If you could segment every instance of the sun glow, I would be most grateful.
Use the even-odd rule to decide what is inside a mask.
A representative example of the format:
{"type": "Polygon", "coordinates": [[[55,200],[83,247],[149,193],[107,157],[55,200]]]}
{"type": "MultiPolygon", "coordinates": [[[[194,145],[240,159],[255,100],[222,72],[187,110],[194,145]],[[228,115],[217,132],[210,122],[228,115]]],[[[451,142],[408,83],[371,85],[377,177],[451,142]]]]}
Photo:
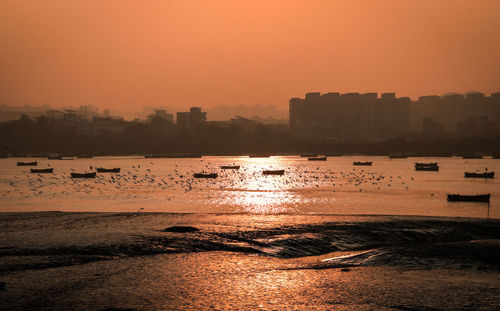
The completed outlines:
{"type": "Polygon", "coordinates": [[[243,166],[245,175],[249,177],[240,180],[238,184],[238,189],[229,189],[232,191],[224,191],[217,203],[220,204],[233,204],[240,207],[243,212],[258,213],[269,213],[273,214],[291,212],[291,206],[301,199],[295,194],[289,190],[291,183],[290,179],[291,175],[290,169],[287,165],[286,158],[280,157],[269,157],[267,158],[243,158],[239,164],[243,166]],[[285,175],[264,175],[263,170],[285,170],[285,175]]]}

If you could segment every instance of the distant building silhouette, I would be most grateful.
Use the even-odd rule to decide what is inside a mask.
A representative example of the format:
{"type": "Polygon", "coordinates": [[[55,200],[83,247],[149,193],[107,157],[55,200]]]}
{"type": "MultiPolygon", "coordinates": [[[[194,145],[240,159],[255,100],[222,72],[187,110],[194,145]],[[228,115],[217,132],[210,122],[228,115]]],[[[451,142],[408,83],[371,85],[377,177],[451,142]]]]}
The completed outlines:
{"type": "Polygon", "coordinates": [[[194,129],[198,128],[203,125],[206,121],[206,112],[202,112],[200,107],[191,107],[189,112],[177,112],[177,127],[181,129],[194,129]]]}
{"type": "Polygon", "coordinates": [[[396,98],[395,93],[384,93],[379,99],[377,93],[352,93],[340,94],[336,92],[322,94],[315,92],[306,94],[305,99],[293,98],[289,100],[289,119],[291,130],[300,135],[316,135],[320,133],[336,139],[380,139],[399,136],[407,134],[410,129],[410,115],[411,101],[408,97],[396,98]]]}
{"type": "Polygon", "coordinates": [[[292,131],[297,135],[305,137],[321,137],[333,140],[381,140],[418,134],[431,135],[485,135],[497,131],[500,127],[500,92],[492,93],[490,97],[478,92],[469,92],[464,95],[453,93],[449,93],[442,96],[434,95],[420,96],[417,101],[413,101],[408,97],[397,98],[395,93],[382,93],[380,97],[375,93],[327,93],[311,92],[305,94],[305,98],[290,98],[289,103],[289,124],[292,131]]]}

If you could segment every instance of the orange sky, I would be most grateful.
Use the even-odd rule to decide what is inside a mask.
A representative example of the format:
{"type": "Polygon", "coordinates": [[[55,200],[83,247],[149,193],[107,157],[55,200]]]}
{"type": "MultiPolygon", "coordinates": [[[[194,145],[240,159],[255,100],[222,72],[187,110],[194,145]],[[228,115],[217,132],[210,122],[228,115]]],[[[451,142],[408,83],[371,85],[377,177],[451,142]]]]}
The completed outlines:
{"type": "Polygon", "coordinates": [[[173,1],[80,0],[1,0],[0,8],[0,104],[15,105],[70,105],[93,104],[103,108],[137,111],[143,106],[169,106],[173,107],[272,104],[287,110],[289,97],[303,96],[306,91],[374,92],[395,91],[401,97],[475,90],[487,93],[500,90],[500,1],[460,0],[292,1],[185,0],[173,1]]]}

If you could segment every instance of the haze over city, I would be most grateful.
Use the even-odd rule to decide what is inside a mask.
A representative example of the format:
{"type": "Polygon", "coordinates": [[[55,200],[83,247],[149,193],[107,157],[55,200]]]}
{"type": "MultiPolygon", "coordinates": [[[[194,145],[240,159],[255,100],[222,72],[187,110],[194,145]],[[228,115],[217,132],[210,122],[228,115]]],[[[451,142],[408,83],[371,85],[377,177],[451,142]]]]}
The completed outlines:
{"type": "Polygon", "coordinates": [[[418,96],[456,92],[478,91],[487,94],[497,91],[500,80],[500,40],[498,35],[500,2],[493,0],[470,1],[454,0],[432,1],[208,1],[31,1],[28,6],[24,1],[3,0],[0,4],[0,69],[0,103],[11,106],[48,105],[53,107],[93,105],[102,109],[130,112],[141,111],[143,106],[160,107],[182,107],[201,106],[207,109],[217,106],[256,105],[272,105],[287,112],[289,97],[299,97],[308,92],[393,92],[416,100],[418,96]]]}

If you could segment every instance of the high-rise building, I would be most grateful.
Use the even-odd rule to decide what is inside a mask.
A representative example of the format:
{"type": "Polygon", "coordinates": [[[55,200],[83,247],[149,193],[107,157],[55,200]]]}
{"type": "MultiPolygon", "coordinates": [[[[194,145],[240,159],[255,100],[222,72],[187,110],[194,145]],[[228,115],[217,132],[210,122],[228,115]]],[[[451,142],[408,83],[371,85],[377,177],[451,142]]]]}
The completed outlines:
{"type": "Polygon", "coordinates": [[[394,106],[393,117],[393,122],[394,136],[397,137],[407,135],[410,131],[410,116],[411,110],[410,112],[412,102],[409,97],[402,97],[398,98],[394,106]]]}
{"type": "Polygon", "coordinates": [[[305,127],[306,119],[306,114],[307,116],[306,109],[305,100],[300,98],[291,98],[289,101],[289,124],[292,129],[297,130],[303,129],[305,127]]]}
{"type": "Polygon", "coordinates": [[[206,112],[202,112],[200,107],[191,107],[190,111],[188,112],[177,112],[177,125],[179,128],[186,129],[194,129],[198,128],[204,124],[205,124],[206,120],[206,112]]]}
{"type": "Polygon", "coordinates": [[[382,99],[377,98],[377,93],[367,93],[361,94],[356,92],[341,94],[334,92],[322,94],[315,92],[305,94],[305,99],[297,98],[289,99],[290,123],[291,129],[305,133],[315,133],[332,138],[345,139],[355,139],[359,140],[384,138],[407,134],[409,130],[410,114],[410,98],[405,98],[400,100],[396,98],[395,93],[389,93],[383,94],[382,99]],[[396,116],[400,119],[393,121],[396,116]]]}
{"type": "Polygon", "coordinates": [[[496,122],[500,123],[500,92],[495,92],[497,93],[492,93],[489,99],[489,110],[488,115],[491,116],[491,119],[496,122]]]}

